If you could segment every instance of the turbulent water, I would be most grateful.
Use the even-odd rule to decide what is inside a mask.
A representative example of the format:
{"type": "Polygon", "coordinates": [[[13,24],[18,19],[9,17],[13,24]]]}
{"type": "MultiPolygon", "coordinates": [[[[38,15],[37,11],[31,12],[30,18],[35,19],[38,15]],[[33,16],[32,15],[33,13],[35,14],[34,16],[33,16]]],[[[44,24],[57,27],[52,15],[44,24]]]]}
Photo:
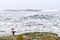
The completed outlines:
{"type": "Polygon", "coordinates": [[[0,11],[0,36],[10,35],[11,33],[11,28],[15,28],[16,33],[14,34],[19,34],[27,32],[52,32],[56,33],[60,35],[60,30],[59,32],[60,28],[60,11],[46,11],[42,10],[44,11],[38,10],[34,10],[36,11],[30,10],[25,10],[17,11],[13,11],[9,10],[11,11],[0,11]]]}

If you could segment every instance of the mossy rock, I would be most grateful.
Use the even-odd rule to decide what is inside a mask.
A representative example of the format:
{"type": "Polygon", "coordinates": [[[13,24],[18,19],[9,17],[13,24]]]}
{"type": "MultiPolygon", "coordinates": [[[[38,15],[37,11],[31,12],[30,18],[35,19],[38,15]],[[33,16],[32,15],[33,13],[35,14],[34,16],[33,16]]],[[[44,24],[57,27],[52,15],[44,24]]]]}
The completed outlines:
{"type": "Polygon", "coordinates": [[[17,40],[59,40],[58,35],[54,33],[50,32],[29,32],[31,33],[26,33],[18,35],[17,36],[17,40]]]}
{"type": "Polygon", "coordinates": [[[15,36],[15,39],[18,40],[60,40],[60,36],[59,38],[58,35],[56,33],[50,32],[28,32],[30,33],[25,33],[17,35],[14,35],[7,36],[0,37],[0,39],[3,38],[1,39],[8,40],[15,40],[13,39],[14,37],[15,36]]]}

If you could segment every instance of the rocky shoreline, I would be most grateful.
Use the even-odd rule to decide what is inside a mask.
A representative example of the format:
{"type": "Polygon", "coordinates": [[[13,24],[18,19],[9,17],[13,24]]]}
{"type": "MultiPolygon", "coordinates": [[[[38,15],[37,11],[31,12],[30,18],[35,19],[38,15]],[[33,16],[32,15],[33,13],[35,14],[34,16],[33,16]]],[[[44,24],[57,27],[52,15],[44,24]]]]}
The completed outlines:
{"type": "Polygon", "coordinates": [[[0,37],[0,40],[60,40],[60,36],[59,38],[58,34],[51,32],[32,32],[28,33],[25,33],[17,35],[12,35],[8,36],[0,37]]]}

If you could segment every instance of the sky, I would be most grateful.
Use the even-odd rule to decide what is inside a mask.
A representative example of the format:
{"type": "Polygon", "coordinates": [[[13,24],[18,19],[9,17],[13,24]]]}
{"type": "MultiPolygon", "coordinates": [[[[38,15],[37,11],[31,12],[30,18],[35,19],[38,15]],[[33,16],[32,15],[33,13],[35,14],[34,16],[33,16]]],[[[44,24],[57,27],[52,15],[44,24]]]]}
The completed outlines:
{"type": "Polygon", "coordinates": [[[0,0],[0,10],[13,9],[17,10],[26,9],[56,9],[60,10],[60,0],[0,0]]]}

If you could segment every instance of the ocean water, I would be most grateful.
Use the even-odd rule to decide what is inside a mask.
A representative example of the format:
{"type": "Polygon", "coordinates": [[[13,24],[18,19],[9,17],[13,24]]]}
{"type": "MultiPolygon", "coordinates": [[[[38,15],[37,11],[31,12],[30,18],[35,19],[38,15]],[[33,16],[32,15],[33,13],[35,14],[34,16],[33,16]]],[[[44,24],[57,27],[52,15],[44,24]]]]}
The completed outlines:
{"type": "Polygon", "coordinates": [[[0,36],[11,35],[12,34],[11,31],[12,31],[11,28],[12,28],[16,29],[13,31],[16,31],[15,34],[20,34],[28,32],[52,32],[57,33],[60,37],[60,30],[59,32],[60,28],[60,11],[54,10],[41,10],[43,11],[39,10],[23,10],[15,11],[12,10],[8,11],[0,11],[0,36]]]}

